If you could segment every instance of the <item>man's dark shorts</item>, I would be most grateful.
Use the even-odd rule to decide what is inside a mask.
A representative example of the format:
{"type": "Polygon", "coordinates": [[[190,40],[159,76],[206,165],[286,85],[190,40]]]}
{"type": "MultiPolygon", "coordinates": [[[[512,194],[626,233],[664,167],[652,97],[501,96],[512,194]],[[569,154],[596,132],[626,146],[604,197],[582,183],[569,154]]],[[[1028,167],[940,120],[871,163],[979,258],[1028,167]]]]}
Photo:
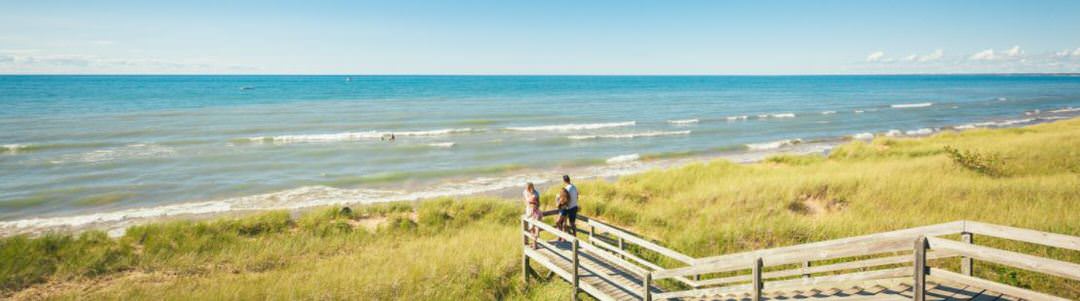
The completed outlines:
{"type": "Polygon", "coordinates": [[[579,212],[579,207],[574,207],[572,208],[564,209],[560,209],[560,214],[567,217],[570,225],[576,225],[577,216],[578,210],[579,212]]]}

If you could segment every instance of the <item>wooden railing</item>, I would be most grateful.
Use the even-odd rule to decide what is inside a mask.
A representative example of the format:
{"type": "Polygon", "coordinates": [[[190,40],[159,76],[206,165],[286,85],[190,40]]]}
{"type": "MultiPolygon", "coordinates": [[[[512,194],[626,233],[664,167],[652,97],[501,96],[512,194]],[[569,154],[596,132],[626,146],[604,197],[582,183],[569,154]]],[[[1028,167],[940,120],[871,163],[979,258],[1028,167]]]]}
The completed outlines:
{"type": "MultiPolygon", "coordinates": [[[[1080,251],[1080,237],[967,221],[961,221],[806,244],[701,258],[694,258],[659,245],[623,229],[586,217],[578,217],[589,228],[578,231],[588,233],[587,245],[580,243],[577,237],[562,232],[540,221],[523,220],[523,227],[534,226],[571,242],[574,262],[573,274],[563,278],[572,279],[577,292],[578,251],[586,251],[641,277],[642,300],[716,296],[729,293],[750,293],[753,300],[761,300],[765,291],[819,287],[826,284],[830,285],[907,277],[914,282],[914,300],[925,299],[927,278],[975,286],[1026,299],[1037,300],[1068,300],[1062,298],[973,277],[973,265],[976,260],[995,263],[1063,278],[1080,280],[1080,264],[975,245],[975,235],[982,235],[1058,248],[1080,251]],[[686,265],[680,267],[664,268],[627,250],[628,243],[686,265]],[[654,294],[649,289],[654,280],[673,279],[691,288],[654,294]],[[928,267],[926,261],[961,256],[960,273],[928,267]],[[961,240],[951,240],[940,237],[958,234],[961,240]]],[[[525,240],[537,239],[526,231],[525,240]]]]}

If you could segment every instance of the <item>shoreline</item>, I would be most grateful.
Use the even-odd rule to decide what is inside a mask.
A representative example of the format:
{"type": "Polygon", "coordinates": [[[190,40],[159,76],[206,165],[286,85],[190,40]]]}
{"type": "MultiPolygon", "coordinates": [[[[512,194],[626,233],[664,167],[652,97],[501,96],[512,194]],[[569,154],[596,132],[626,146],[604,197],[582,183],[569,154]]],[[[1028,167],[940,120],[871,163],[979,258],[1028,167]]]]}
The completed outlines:
{"type": "Polygon", "coordinates": [[[38,217],[0,222],[0,238],[25,234],[33,236],[51,232],[77,233],[92,230],[106,231],[112,237],[121,236],[129,226],[172,220],[202,220],[225,216],[233,216],[273,210],[288,210],[294,215],[324,206],[348,206],[395,202],[413,202],[427,199],[477,196],[516,199],[523,183],[531,181],[541,190],[546,189],[563,174],[568,174],[576,180],[601,179],[612,181],[622,176],[635,174],[654,169],[670,169],[690,164],[722,159],[741,164],[754,163],[776,155],[799,155],[814,154],[825,155],[836,146],[856,140],[867,141],[877,137],[908,138],[920,138],[947,131],[963,131],[978,128],[1014,128],[1077,117],[1076,111],[1066,111],[1068,116],[1027,116],[1023,119],[1003,119],[999,121],[928,129],[906,133],[863,133],[831,139],[818,139],[806,141],[794,139],[747,145],[746,149],[723,151],[670,158],[642,158],[638,154],[624,155],[634,157],[628,160],[596,165],[560,167],[545,171],[531,170],[521,173],[491,177],[464,178],[448,181],[425,183],[428,189],[414,189],[419,186],[396,190],[361,188],[336,188],[325,186],[306,186],[268,193],[206,201],[200,201],[77,215],[49,217],[38,217]],[[754,145],[765,146],[758,149],[754,145]]]}

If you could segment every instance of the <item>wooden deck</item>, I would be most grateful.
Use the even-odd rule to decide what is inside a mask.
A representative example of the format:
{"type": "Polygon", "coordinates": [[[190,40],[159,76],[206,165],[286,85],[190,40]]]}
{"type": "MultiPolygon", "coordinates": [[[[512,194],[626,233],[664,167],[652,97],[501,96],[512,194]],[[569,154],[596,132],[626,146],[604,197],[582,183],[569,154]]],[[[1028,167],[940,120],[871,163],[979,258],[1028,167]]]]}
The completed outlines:
{"type": "Polygon", "coordinates": [[[973,277],[972,272],[976,259],[1069,279],[1080,280],[1080,264],[974,245],[975,234],[1080,251],[1080,237],[967,221],[962,221],[799,245],[701,258],[694,258],[664,247],[629,231],[581,215],[577,236],[568,234],[540,221],[522,220],[524,281],[528,283],[531,278],[543,278],[533,266],[550,271],[548,278],[556,276],[573,284],[576,300],[580,291],[599,300],[704,300],[727,301],[792,300],[987,300],[1068,300],[1064,298],[973,277]],[[959,257],[961,272],[928,267],[928,261],[959,257]],[[665,268],[642,258],[641,251],[669,258],[682,266],[665,268]],[[547,234],[548,239],[538,237],[528,231],[532,226],[547,234]],[[957,234],[962,238],[958,241],[940,237],[957,234]],[[535,241],[538,249],[528,246],[535,241]]]}

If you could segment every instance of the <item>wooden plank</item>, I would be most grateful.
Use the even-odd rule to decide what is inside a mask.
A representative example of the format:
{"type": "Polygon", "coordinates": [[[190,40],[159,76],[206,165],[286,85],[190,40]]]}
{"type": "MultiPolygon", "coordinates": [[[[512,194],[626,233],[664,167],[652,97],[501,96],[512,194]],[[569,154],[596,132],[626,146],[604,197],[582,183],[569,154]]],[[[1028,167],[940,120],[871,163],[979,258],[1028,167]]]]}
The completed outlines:
{"type": "Polygon", "coordinates": [[[578,246],[588,252],[588,254],[598,256],[611,263],[634,274],[640,275],[644,274],[648,271],[630,262],[622,259],[617,256],[611,254],[606,250],[594,245],[586,244],[578,246]]]}
{"type": "Polygon", "coordinates": [[[695,260],[695,264],[704,264],[742,259],[751,260],[757,257],[770,258],[770,255],[810,250],[831,249],[837,247],[842,247],[856,243],[875,242],[884,240],[905,239],[912,240],[921,235],[932,236],[953,234],[960,233],[963,228],[963,222],[953,222],[912,228],[859,236],[791,246],[760,250],[716,256],[700,258],[695,260]]]}
{"type": "MultiPolygon", "coordinates": [[[[641,258],[620,248],[618,248],[600,239],[593,241],[591,241],[594,245],[621,256],[624,258],[628,258],[646,267],[648,269],[643,269],[637,274],[642,274],[646,271],[651,270],[663,270],[662,267],[641,258]]],[[[698,282],[685,277],[678,277],[672,278],[692,287],[697,287],[701,286],[698,282]]],[[[597,236],[598,239],[601,236],[597,236]]]]}
{"type": "Polygon", "coordinates": [[[764,265],[761,258],[757,258],[752,266],[752,274],[753,278],[752,283],[752,301],[762,301],[762,291],[764,287],[762,276],[762,270],[764,265]]]}
{"type": "Polygon", "coordinates": [[[580,265],[579,260],[579,242],[576,238],[572,240],[572,283],[574,291],[572,296],[572,300],[578,300],[578,296],[580,284],[580,277],[579,269],[580,265]]]}
{"type": "Polygon", "coordinates": [[[550,233],[556,236],[565,240],[570,240],[575,239],[575,237],[541,221],[536,221],[524,219],[529,225],[537,227],[542,230],[550,233]]]}
{"type": "MultiPolygon", "coordinates": [[[[828,265],[812,266],[808,268],[802,268],[776,271],[764,273],[763,277],[767,279],[780,278],[801,275],[809,275],[819,273],[846,270],[857,269],[885,265],[907,263],[911,262],[911,255],[896,256],[876,258],[832,264],[828,265]]],[[[751,275],[740,275],[730,277],[702,280],[697,283],[703,286],[717,285],[737,282],[742,282],[751,280],[751,275]]],[[[927,252],[927,259],[936,259],[952,257],[957,255],[943,251],[935,251],[933,252],[927,252]]]]}
{"type": "Polygon", "coordinates": [[[596,227],[607,233],[609,233],[621,238],[626,242],[634,243],[644,248],[676,260],[689,264],[693,264],[696,260],[691,257],[667,248],[661,246],[639,237],[630,234],[612,226],[600,222],[596,220],[590,220],[588,224],[596,227]]]}
{"type": "Polygon", "coordinates": [[[654,273],[654,279],[662,279],[680,276],[732,271],[745,268],[741,262],[745,262],[757,257],[766,258],[769,266],[797,263],[807,260],[823,260],[862,255],[868,255],[906,250],[910,250],[910,241],[921,235],[942,235],[959,233],[962,229],[962,221],[907,229],[840,239],[785,247],[752,251],[712,257],[700,258],[692,265],[687,267],[670,269],[654,273]]]}
{"type": "MultiPolygon", "coordinates": [[[[539,251],[530,249],[526,249],[526,253],[536,262],[553,272],[561,278],[569,282],[572,274],[568,270],[570,267],[570,262],[550,250],[539,251]]],[[[635,299],[637,297],[626,295],[622,298],[616,298],[619,294],[617,289],[612,289],[612,284],[595,277],[597,276],[590,272],[583,276],[591,281],[584,281],[580,283],[581,289],[591,296],[600,300],[609,301],[620,300],[635,299]]]]}
{"type": "Polygon", "coordinates": [[[914,267],[913,272],[914,282],[913,300],[918,301],[926,301],[926,275],[928,271],[926,264],[927,261],[926,254],[928,247],[928,241],[926,237],[919,237],[916,241],[914,247],[914,267]]]}
{"type": "Polygon", "coordinates": [[[832,285],[859,282],[870,280],[888,279],[893,278],[903,277],[911,275],[911,269],[906,267],[897,268],[833,275],[808,278],[798,278],[787,280],[765,282],[765,289],[770,291],[780,289],[796,287],[818,286],[827,284],[832,285]]]}
{"type": "Polygon", "coordinates": [[[1048,246],[1063,248],[1080,251],[1080,237],[1025,229],[984,223],[972,221],[965,221],[965,231],[978,234],[1026,242],[1048,246]]]}
{"type": "MultiPolygon", "coordinates": [[[[974,275],[973,274],[973,259],[965,256],[961,258],[961,268],[962,274],[970,276],[974,275]]],[[[961,235],[961,241],[968,244],[974,244],[973,233],[969,232],[963,232],[961,235]]]]}
{"type": "Polygon", "coordinates": [[[987,289],[1008,295],[1018,297],[1029,300],[1041,300],[1064,301],[1069,299],[1063,298],[1029,290],[978,278],[968,276],[942,269],[931,268],[931,272],[928,277],[937,281],[946,281],[964,284],[987,289]]]}
{"type": "Polygon", "coordinates": [[[993,262],[1047,274],[1076,280],[1080,280],[1080,264],[1062,261],[1030,255],[964,243],[940,238],[928,238],[932,248],[946,250],[955,252],[960,255],[966,256],[981,260],[993,262]]]}

